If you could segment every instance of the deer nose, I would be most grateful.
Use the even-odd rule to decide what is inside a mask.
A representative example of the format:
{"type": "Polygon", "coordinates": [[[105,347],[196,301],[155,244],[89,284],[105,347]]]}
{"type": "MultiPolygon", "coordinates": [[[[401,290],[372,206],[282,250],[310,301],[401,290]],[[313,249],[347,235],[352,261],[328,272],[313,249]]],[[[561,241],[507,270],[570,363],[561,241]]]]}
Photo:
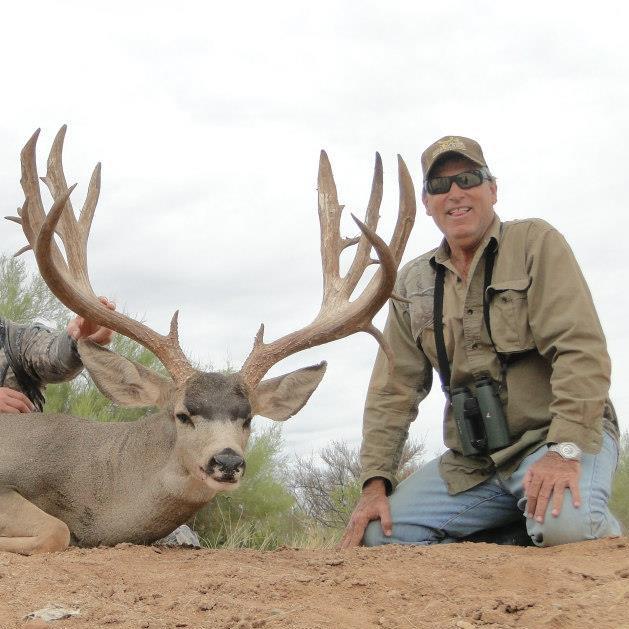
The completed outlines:
{"type": "Polygon", "coordinates": [[[220,471],[226,474],[234,474],[240,469],[244,470],[246,464],[243,458],[231,448],[227,448],[212,456],[209,462],[208,468],[218,467],[220,471]]]}

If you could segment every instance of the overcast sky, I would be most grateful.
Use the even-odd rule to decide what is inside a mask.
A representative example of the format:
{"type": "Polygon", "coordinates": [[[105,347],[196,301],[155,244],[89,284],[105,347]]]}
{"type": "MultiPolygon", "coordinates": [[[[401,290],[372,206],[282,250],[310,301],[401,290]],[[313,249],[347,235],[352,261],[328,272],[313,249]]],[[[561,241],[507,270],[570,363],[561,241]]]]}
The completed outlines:
{"type": "MultiPolygon", "coordinates": [[[[4,86],[0,122],[0,194],[6,214],[13,213],[23,197],[19,183],[19,151],[34,129],[42,127],[38,156],[42,175],[48,148],[58,128],[67,122],[65,170],[69,183],[79,182],[73,198],[79,208],[95,162],[103,162],[102,191],[89,245],[92,286],[164,333],[173,311],[179,307],[182,344],[192,357],[222,368],[227,363],[239,368],[262,321],[269,341],[308,323],[319,309],[321,290],[316,185],[319,152],[323,147],[330,155],[341,203],[346,203],[345,235],[356,234],[348,212],[363,213],[369,195],[375,151],[381,152],[385,171],[381,232],[388,239],[398,209],[396,153],[403,155],[419,191],[421,183],[419,156],[426,146],[447,133],[478,138],[499,184],[498,212],[502,219],[543,217],[565,234],[582,265],[606,332],[613,363],[612,395],[623,427],[629,428],[629,340],[625,283],[629,275],[627,198],[629,118],[629,9],[624,2],[588,2],[589,12],[573,2],[468,2],[364,1],[168,2],[31,2],[4,6],[0,42],[4,86]]],[[[306,454],[339,437],[359,444],[364,396],[377,346],[370,336],[362,334],[294,356],[272,369],[271,376],[327,358],[329,372],[307,406],[284,426],[288,453],[306,454]]],[[[440,451],[443,399],[436,386],[411,430],[434,454],[440,451]]],[[[416,224],[404,257],[404,262],[439,244],[440,235],[420,205],[416,224]]],[[[14,223],[0,225],[3,253],[21,248],[24,238],[14,223]]],[[[383,326],[384,311],[375,322],[383,326]]]]}

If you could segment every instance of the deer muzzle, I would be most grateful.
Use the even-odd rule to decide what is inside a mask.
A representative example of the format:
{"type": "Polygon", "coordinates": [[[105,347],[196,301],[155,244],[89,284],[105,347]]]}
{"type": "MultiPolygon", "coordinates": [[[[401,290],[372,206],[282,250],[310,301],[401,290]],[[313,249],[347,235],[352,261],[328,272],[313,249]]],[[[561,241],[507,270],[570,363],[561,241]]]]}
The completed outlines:
{"type": "Polygon", "coordinates": [[[235,483],[241,478],[244,473],[246,465],[244,458],[231,448],[226,448],[212,456],[206,467],[206,472],[210,477],[219,482],[235,483]]]}

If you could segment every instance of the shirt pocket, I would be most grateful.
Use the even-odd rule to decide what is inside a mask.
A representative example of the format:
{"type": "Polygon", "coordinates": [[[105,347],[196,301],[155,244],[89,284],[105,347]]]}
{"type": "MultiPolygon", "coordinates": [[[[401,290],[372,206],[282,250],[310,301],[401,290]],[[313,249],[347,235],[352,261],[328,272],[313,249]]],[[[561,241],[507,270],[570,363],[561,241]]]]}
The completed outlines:
{"type": "Polygon", "coordinates": [[[413,337],[416,341],[420,338],[422,333],[425,329],[433,326],[434,312],[434,287],[429,287],[407,295],[410,301],[409,308],[410,320],[413,337]]]}
{"type": "Polygon", "coordinates": [[[535,343],[529,323],[527,293],[530,282],[529,278],[492,283],[487,289],[487,298],[490,304],[490,321],[492,337],[497,350],[502,353],[515,353],[527,351],[535,347],[535,343]]]}

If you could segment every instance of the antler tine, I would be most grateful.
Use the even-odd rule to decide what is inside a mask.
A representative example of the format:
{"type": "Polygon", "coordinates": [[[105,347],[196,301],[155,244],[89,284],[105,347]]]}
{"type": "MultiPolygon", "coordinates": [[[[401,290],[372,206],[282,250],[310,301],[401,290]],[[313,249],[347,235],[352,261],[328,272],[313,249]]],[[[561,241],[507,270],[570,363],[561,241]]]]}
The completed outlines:
{"type": "Polygon", "coordinates": [[[154,353],[170,373],[176,384],[180,385],[195,372],[179,345],[177,327],[177,313],[173,316],[168,336],[159,334],[143,324],[115,311],[111,311],[100,302],[92,290],[87,269],[87,241],[100,190],[100,164],[95,168],[89,185],[87,197],[78,222],[74,215],[69,198],[75,186],[68,188],[62,166],[62,153],[65,125],[56,136],[48,161],[48,172],[44,179],[55,201],[47,216],[44,211],[37,176],[35,160],[35,144],[39,130],[29,141],[22,152],[22,184],[26,199],[21,211],[21,225],[34,251],[40,273],[51,290],[63,304],[76,313],[100,325],[108,327],[136,341],[154,353]],[[67,265],[54,240],[55,232],[61,236],[68,259],[67,265]]]}
{"type": "Polygon", "coordinates": [[[398,153],[398,177],[400,193],[399,208],[398,217],[392,238],[389,245],[392,251],[398,266],[401,261],[402,256],[413,226],[416,213],[416,200],[413,182],[407,167],[402,157],[398,153]]]}
{"type": "MultiPolygon", "coordinates": [[[[37,235],[45,218],[45,213],[42,202],[36,163],[36,145],[41,129],[37,129],[25,145],[20,153],[21,167],[21,183],[25,196],[25,201],[22,207],[17,212],[20,218],[23,231],[30,245],[34,248],[36,241],[37,235]]],[[[53,262],[65,269],[65,261],[58,248],[55,244],[51,251],[53,262]]]]}
{"type": "MultiPolygon", "coordinates": [[[[68,268],[73,279],[87,292],[95,296],[89,280],[89,276],[87,268],[87,241],[89,237],[90,223],[85,231],[85,226],[79,226],[71,203],[68,197],[65,209],[61,214],[56,230],[62,240],[66,254],[68,268]]],[[[48,157],[46,176],[41,179],[47,186],[54,200],[58,199],[65,195],[68,189],[63,167],[63,148],[67,125],[63,125],[56,134],[48,157]]]]}
{"type": "Polygon", "coordinates": [[[344,247],[340,235],[340,227],[341,215],[344,207],[338,203],[337,192],[330,163],[326,152],[322,150],[320,154],[318,178],[318,208],[321,236],[321,251],[323,278],[323,301],[325,302],[329,293],[334,292],[339,276],[339,265],[340,253],[344,247]]]}
{"type": "Polygon", "coordinates": [[[359,331],[367,332],[376,338],[392,364],[393,353],[380,332],[373,326],[372,319],[389,297],[393,288],[399,263],[414,221],[416,207],[412,182],[403,161],[399,158],[400,201],[398,218],[390,247],[375,232],[382,195],[382,163],[377,154],[371,195],[364,224],[352,215],[362,233],[354,261],[346,277],[339,277],[339,255],[344,245],[339,233],[340,217],[343,206],[339,205],[330,164],[326,154],[322,150],[319,171],[319,212],[321,227],[321,251],[324,282],[324,294],[320,310],[314,321],[302,329],[267,344],[263,340],[263,326],[257,333],[253,348],[240,371],[241,378],[249,390],[253,390],[273,364],[298,351],[345,337],[359,331]],[[376,251],[380,267],[363,292],[356,300],[350,301],[351,294],[367,266],[373,262],[368,256],[372,246],[376,251]]]}
{"type": "MultiPolygon", "coordinates": [[[[413,226],[416,212],[416,202],[414,188],[410,174],[401,156],[398,154],[398,176],[400,195],[398,216],[392,237],[389,244],[389,249],[393,257],[396,269],[398,267],[413,226]]],[[[361,298],[372,292],[378,292],[381,279],[381,268],[370,281],[365,289],[361,298]]]]}
{"type": "MultiPolygon", "coordinates": [[[[367,208],[365,222],[366,226],[375,233],[379,218],[379,212],[383,194],[383,173],[382,162],[380,154],[376,152],[376,157],[370,197],[367,208]]],[[[352,293],[356,287],[366,268],[371,264],[370,253],[371,246],[368,238],[361,238],[352,264],[346,276],[347,298],[349,299],[352,293]]]]}

